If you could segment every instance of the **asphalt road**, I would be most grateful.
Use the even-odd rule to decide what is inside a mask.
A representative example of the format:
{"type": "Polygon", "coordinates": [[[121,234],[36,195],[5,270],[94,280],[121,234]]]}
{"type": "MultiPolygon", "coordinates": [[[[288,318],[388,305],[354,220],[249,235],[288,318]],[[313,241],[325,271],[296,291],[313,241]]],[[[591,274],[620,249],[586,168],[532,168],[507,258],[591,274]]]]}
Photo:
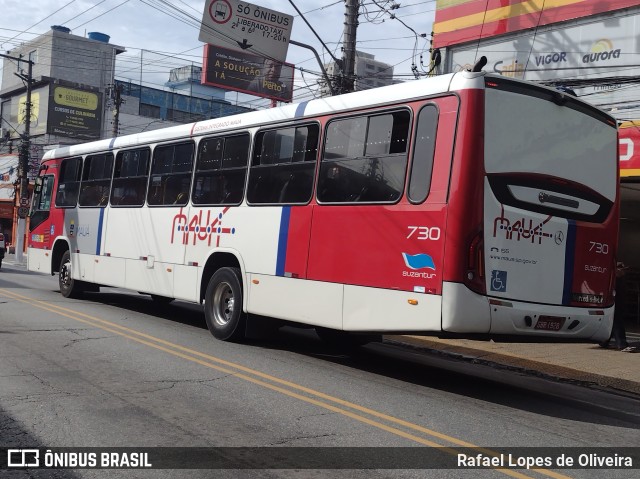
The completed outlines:
{"type": "MultiPolygon", "coordinates": [[[[208,333],[200,307],[178,302],[160,307],[145,295],[104,287],[101,293],[90,293],[80,300],[65,299],[58,293],[57,278],[29,273],[22,267],[4,264],[0,272],[0,447],[168,447],[295,447],[294,453],[322,458],[320,447],[374,447],[393,452],[398,447],[447,446],[450,457],[466,447],[483,447],[489,454],[513,447],[542,447],[576,456],[590,447],[620,448],[640,445],[638,401],[628,399],[430,355],[390,342],[368,346],[350,356],[326,347],[311,330],[284,328],[273,338],[241,344],[218,342],[208,333]]],[[[342,470],[331,469],[199,470],[0,470],[0,477],[369,477],[477,477],[630,478],[639,475],[637,469],[499,469],[410,469],[342,470]]],[[[345,449],[347,456],[362,457],[362,450],[345,449]]],[[[611,454],[615,449],[601,449],[599,455],[611,454]]]]}

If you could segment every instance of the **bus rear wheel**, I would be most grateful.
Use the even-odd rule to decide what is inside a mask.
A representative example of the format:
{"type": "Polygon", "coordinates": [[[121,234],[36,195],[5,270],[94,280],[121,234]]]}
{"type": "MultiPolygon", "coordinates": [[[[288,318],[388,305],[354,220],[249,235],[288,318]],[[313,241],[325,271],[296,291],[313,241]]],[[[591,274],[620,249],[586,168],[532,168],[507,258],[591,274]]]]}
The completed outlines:
{"type": "Polygon", "coordinates": [[[70,253],[67,249],[63,255],[60,263],[59,272],[59,287],[62,295],[67,298],[76,298],[80,296],[82,292],[82,287],[81,282],[73,279],[72,274],[72,266],[70,253]]]}
{"type": "Polygon", "coordinates": [[[223,267],[216,271],[208,282],[205,298],[205,317],[208,329],[215,338],[222,340],[238,341],[244,339],[246,316],[242,310],[243,298],[241,272],[239,268],[223,267]]]}

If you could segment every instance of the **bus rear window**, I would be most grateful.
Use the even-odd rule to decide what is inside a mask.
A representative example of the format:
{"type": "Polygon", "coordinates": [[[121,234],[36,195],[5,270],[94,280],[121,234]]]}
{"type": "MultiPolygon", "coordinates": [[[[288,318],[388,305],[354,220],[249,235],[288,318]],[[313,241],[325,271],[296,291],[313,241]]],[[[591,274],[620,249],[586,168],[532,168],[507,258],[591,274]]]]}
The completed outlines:
{"type": "Polygon", "coordinates": [[[526,174],[562,178],[584,186],[601,194],[611,202],[615,199],[617,191],[617,129],[596,116],[571,107],[568,102],[564,104],[556,104],[550,96],[546,102],[533,89],[531,94],[488,88],[486,92],[485,117],[485,167],[487,174],[526,174]]]}

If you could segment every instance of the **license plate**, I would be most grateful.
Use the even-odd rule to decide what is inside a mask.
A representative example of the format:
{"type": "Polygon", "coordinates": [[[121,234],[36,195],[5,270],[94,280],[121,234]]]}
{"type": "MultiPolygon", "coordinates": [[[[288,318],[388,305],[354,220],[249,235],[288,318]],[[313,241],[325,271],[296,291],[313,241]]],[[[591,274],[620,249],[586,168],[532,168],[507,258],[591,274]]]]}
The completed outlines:
{"type": "Polygon", "coordinates": [[[543,330],[555,331],[559,331],[562,327],[565,321],[564,317],[548,316],[544,316],[544,315],[539,317],[534,329],[543,330]]]}

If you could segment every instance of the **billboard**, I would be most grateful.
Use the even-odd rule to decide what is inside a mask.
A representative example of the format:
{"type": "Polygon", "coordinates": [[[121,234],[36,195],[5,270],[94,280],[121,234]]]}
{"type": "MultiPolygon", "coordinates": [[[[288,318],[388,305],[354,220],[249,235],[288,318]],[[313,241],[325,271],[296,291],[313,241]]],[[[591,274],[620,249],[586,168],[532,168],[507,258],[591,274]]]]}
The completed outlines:
{"type": "Polygon", "coordinates": [[[284,62],[286,58],[293,21],[293,16],[245,2],[236,0],[206,0],[199,37],[200,41],[230,49],[250,52],[284,62]]]}
{"type": "MultiPolygon", "coordinates": [[[[15,154],[0,154],[0,200],[13,200],[14,196],[15,183],[18,181],[18,174],[19,158],[17,153],[15,154]]],[[[11,210],[11,216],[13,212],[13,208],[11,210]]],[[[10,205],[13,207],[13,203],[10,205]]]]}
{"type": "Polygon", "coordinates": [[[555,23],[614,11],[639,5],[637,0],[470,0],[437,0],[435,19],[433,26],[433,48],[440,48],[493,37],[526,29],[532,29],[555,23]]]}
{"type": "MultiPolygon", "coordinates": [[[[38,135],[46,133],[48,95],[49,85],[33,89],[31,93],[31,110],[30,135],[38,135]]],[[[17,131],[13,129],[8,129],[12,138],[17,138],[24,130],[26,115],[26,94],[23,94],[18,97],[11,98],[10,115],[10,123],[13,125],[19,125],[17,131]]]]}
{"type": "Polygon", "coordinates": [[[489,60],[484,70],[510,77],[535,81],[554,81],[556,85],[565,79],[565,85],[570,86],[578,95],[593,104],[611,112],[616,117],[632,107],[639,108],[640,103],[633,89],[628,87],[626,76],[633,75],[637,68],[637,38],[640,31],[640,10],[635,12],[623,11],[614,14],[586,19],[579,23],[573,22],[565,24],[549,26],[525,33],[512,34],[470,45],[461,45],[448,48],[444,64],[445,71],[454,72],[467,68],[483,55],[489,60]]]}
{"type": "Polygon", "coordinates": [[[78,88],[74,88],[58,85],[51,85],[49,93],[49,107],[47,127],[47,133],[56,135],[88,140],[101,138],[102,112],[102,93],[78,88]]]}
{"type": "Polygon", "coordinates": [[[636,58],[636,38],[640,28],[640,17],[637,13],[632,15],[626,14],[615,17],[597,18],[577,24],[557,25],[533,32],[515,34],[470,45],[451,47],[446,62],[448,70],[457,71],[473,63],[483,55],[487,57],[488,63],[485,70],[512,77],[530,80],[544,80],[559,77],[591,77],[600,73],[621,75],[620,67],[636,67],[638,62],[636,58]]]}
{"type": "Polygon", "coordinates": [[[14,205],[12,201],[10,202],[0,202],[0,219],[13,219],[14,205]]]}
{"type": "Polygon", "coordinates": [[[637,179],[640,175],[640,121],[628,121],[620,124],[619,129],[619,144],[620,166],[620,176],[622,179],[629,178],[633,178],[637,179]]]}
{"type": "Polygon", "coordinates": [[[285,102],[291,102],[293,93],[294,65],[280,62],[260,56],[219,47],[207,43],[204,50],[202,82],[204,84],[285,102]]]}

